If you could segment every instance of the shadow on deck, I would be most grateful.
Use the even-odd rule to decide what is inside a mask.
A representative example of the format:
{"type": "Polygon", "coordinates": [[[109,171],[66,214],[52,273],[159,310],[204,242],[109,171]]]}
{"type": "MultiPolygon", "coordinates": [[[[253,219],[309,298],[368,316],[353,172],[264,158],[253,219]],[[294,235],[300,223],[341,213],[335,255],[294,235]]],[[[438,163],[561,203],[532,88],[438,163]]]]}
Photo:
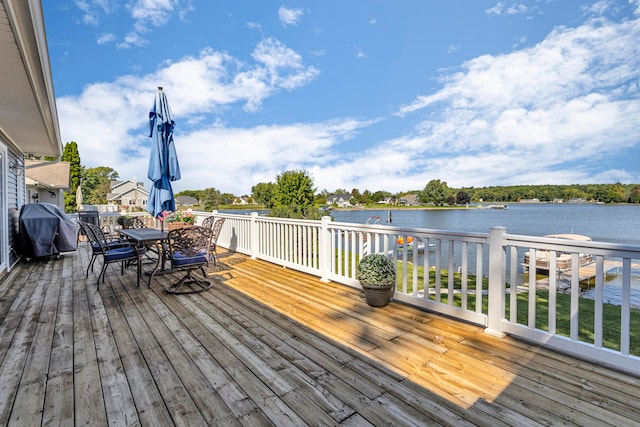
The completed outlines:
{"type": "Polygon", "coordinates": [[[209,269],[216,284],[207,292],[189,295],[166,295],[162,290],[172,278],[161,275],[151,288],[136,287],[133,267],[121,276],[118,266],[109,267],[105,283],[96,288],[97,271],[85,280],[88,253],[84,248],[65,257],[19,265],[0,286],[0,425],[80,424],[101,425],[343,425],[540,425],[563,424],[592,425],[631,425],[640,420],[640,379],[507,337],[500,339],[484,334],[481,328],[397,303],[376,310],[368,307],[359,291],[238,254],[223,251],[218,265],[209,269]]]}

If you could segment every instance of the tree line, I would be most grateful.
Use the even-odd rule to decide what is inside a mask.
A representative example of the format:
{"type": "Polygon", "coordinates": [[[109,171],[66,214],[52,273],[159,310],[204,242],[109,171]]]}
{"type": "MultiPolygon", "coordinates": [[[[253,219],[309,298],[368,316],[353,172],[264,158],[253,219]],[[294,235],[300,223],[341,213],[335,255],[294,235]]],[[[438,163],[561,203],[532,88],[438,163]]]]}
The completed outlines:
{"type": "Polygon", "coordinates": [[[403,197],[409,194],[416,194],[420,205],[465,205],[470,203],[487,202],[518,202],[537,199],[541,202],[568,201],[598,202],[609,203],[640,203],[640,184],[624,184],[618,183],[612,184],[532,185],[503,186],[450,188],[447,183],[438,179],[433,179],[427,183],[423,189],[396,193],[365,190],[361,192],[357,189],[353,189],[349,192],[343,189],[339,189],[332,193],[324,192],[318,195],[320,201],[325,201],[330,194],[350,195],[350,204],[355,205],[369,205],[378,203],[390,197],[394,198],[399,205],[403,197]]]}
{"type": "MultiPolygon", "coordinates": [[[[396,204],[400,204],[403,197],[409,194],[416,194],[420,205],[464,205],[476,202],[517,202],[534,199],[545,202],[578,200],[588,202],[619,203],[640,203],[640,184],[620,184],[529,185],[450,188],[444,180],[433,179],[427,183],[423,189],[395,193],[381,190],[337,189],[331,193],[327,190],[317,191],[310,173],[305,170],[289,170],[276,176],[275,181],[259,183],[251,187],[251,195],[244,195],[245,200],[265,207],[274,216],[296,218],[318,218],[322,215],[318,207],[325,206],[330,195],[349,195],[350,205],[371,206],[391,198],[396,204]]],[[[106,204],[112,181],[119,179],[119,173],[111,167],[102,166],[90,168],[82,166],[77,144],[73,141],[65,144],[62,160],[70,163],[70,191],[65,194],[65,207],[67,212],[76,212],[76,188],[82,186],[83,204],[106,204]]],[[[191,196],[198,200],[203,209],[208,211],[233,204],[238,197],[230,193],[224,193],[212,187],[201,190],[184,190],[175,196],[191,196]]]]}

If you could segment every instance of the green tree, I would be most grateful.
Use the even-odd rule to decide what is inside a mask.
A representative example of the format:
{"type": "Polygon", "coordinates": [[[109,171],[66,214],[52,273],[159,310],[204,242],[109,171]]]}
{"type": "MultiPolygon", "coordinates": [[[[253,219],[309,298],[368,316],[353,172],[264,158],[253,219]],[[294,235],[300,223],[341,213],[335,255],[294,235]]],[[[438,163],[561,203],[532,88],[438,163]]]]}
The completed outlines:
{"type": "Polygon", "coordinates": [[[390,197],[392,194],[390,192],[384,191],[375,191],[371,196],[371,201],[375,203],[380,202],[385,200],[385,198],[390,197]]]}
{"type": "Polygon", "coordinates": [[[372,193],[368,190],[364,190],[361,195],[360,200],[361,204],[366,205],[371,204],[372,202],[372,193]]]}
{"type": "Polygon", "coordinates": [[[469,203],[470,203],[471,199],[470,194],[465,191],[461,190],[457,192],[456,196],[455,203],[459,205],[465,205],[469,203]]]}
{"type": "Polygon", "coordinates": [[[304,170],[294,170],[290,171],[286,171],[276,177],[276,185],[274,195],[274,206],[269,215],[276,217],[294,218],[319,219],[321,215],[320,211],[314,207],[315,197],[315,189],[313,185],[313,181],[309,173],[304,170]]]}
{"type": "Polygon", "coordinates": [[[70,190],[64,194],[65,212],[75,212],[77,209],[76,190],[81,183],[81,177],[83,170],[81,165],[81,161],[76,142],[72,141],[65,144],[61,160],[70,163],[70,174],[69,178],[70,190]]]}
{"type": "Polygon", "coordinates": [[[86,204],[107,204],[107,195],[111,189],[111,182],[119,178],[118,172],[109,167],[103,166],[85,169],[82,175],[82,184],[83,198],[86,202],[86,204]]]}
{"type": "Polygon", "coordinates": [[[360,192],[357,188],[353,188],[351,191],[351,197],[350,202],[352,205],[356,205],[360,203],[361,203],[362,197],[361,193],[360,192]]]}
{"type": "Polygon", "coordinates": [[[206,211],[211,211],[209,210],[217,209],[222,202],[222,195],[220,191],[214,188],[208,188],[203,191],[202,198],[202,202],[206,211]]]}
{"type": "Polygon", "coordinates": [[[450,192],[447,183],[438,179],[434,179],[429,181],[422,192],[420,192],[419,196],[420,200],[424,203],[433,203],[437,206],[443,206],[448,197],[450,192]]]}
{"type": "Polygon", "coordinates": [[[235,195],[234,195],[230,193],[222,193],[220,197],[221,197],[221,204],[228,205],[233,204],[236,198],[235,195]]]}
{"type": "Polygon", "coordinates": [[[330,194],[329,194],[328,190],[324,189],[323,190],[315,195],[315,201],[316,205],[321,206],[322,206],[326,205],[327,199],[328,198],[330,194]]]}
{"type": "Polygon", "coordinates": [[[252,194],[253,199],[258,203],[264,205],[267,209],[271,209],[274,204],[274,196],[276,187],[275,183],[270,182],[268,183],[259,183],[251,188],[252,194]]]}
{"type": "Polygon", "coordinates": [[[630,203],[640,203],[640,189],[635,189],[631,191],[628,201],[630,203]]]}

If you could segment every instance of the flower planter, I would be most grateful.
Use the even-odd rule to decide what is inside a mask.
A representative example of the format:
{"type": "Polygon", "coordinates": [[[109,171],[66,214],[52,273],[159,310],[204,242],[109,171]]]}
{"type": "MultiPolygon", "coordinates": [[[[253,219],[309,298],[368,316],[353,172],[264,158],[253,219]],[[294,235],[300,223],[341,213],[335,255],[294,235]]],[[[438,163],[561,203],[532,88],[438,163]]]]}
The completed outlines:
{"type": "Polygon", "coordinates": [[[393,293],[393,285],[385,286],[371,286],[361,283],[361,285],[364,291],[366,300],[368,305],[374,307],[384,307],[389,304],[393,293]]]}
{"type": "Polygon", "coordinates": [[[167,230],[169,231],[186,227],[193,225],[193,224],[185,222],[168,222],[167,225],[167,230]]]}

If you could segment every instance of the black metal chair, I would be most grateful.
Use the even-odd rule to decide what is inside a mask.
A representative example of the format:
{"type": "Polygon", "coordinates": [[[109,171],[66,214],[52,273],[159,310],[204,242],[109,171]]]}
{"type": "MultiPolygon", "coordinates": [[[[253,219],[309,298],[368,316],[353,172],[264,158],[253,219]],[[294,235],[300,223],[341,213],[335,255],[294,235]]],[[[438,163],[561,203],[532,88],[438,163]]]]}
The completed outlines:
{"type": "Polygon", "coordinates": [[[124,220],[123,228],[129,229],[133,229],[148,228],[145,222],[141,219],[137,217],[129,217],[124,220]]]}
{"type": "Polygon", "coordinates": [[[100,227],[92,224],[85,223],[85,229],[93,247],[98,247],[103,259],[103,265],[97,281],[97,287],[102,277],[103,284],[106,269],[109,264],[119,262],[121,265],[121,274],[124,274],[124,270],[125,264],[135,260],[137,267],[137,284],[139,287],[141,275],[141,266],[140,259],[146,252],[145,246],[138,246],[133,243],[127,242],[122,242],[122,245],[116,246],[110,246],[109,242],[105,237],[100,227]]]}
{"type": "Polygon", "coordinates": [[[217,241],[221,231],[223,225],[225,221],[225,218],[215,218],[215,216],[211,216],[204,219],[202,225],[204,227],[212,229],[212,234],[210,255],[210,259],[214,261],[214,265],[216,265],[218,261],[217,250],[217,241]]]}
{"type": "MultiPolygon", "coordinates": [[[[86,272],[86,276],[88,279],[89,270],[93,271],[93,267],[96,259],[102,252],[102,249],[100,245],[96,240],[91,238],[92,235],[87,223],[78,220],[78,225],[84,236],[86,236],[89,241],[89,246],[91,253],[91,258],[86,272]]],[[[114,249],[119,247],[128,246],[130,243],[124,240],[107,236],[102,229],[99,229],[101,235],[101,239],[106,242],[109,249],[114,249]]]]}
{"type": "Polygon", "coordinates": [[[171,264],[171,270],[174,272],[186,272],[178,282],[164,290],[169,293],[180,294],[201,292],[210,289],[212,285],[212,281],[207,278],[207,274],[205,268],[208,266],[210,254],[212,229],[200,226],[191,226],[169,231],[168,236],[168,258],[171,264]],[[201,270],[202,278],[193,273],[197,270],[201,270]]]}
{"type": "MultiPolygon", "coordinates": [[[[86,210],[84,211],[78,211],[77,216],[78,214],[78,222],[88,223],[95,225],[100,226],[100,221],[99,214],[97,210],[86,210]]],[[[79,242],[81,235],[88,239],[85,230],[81,227],[79,227],[78,234],[78,240],[79,242]]]]}

